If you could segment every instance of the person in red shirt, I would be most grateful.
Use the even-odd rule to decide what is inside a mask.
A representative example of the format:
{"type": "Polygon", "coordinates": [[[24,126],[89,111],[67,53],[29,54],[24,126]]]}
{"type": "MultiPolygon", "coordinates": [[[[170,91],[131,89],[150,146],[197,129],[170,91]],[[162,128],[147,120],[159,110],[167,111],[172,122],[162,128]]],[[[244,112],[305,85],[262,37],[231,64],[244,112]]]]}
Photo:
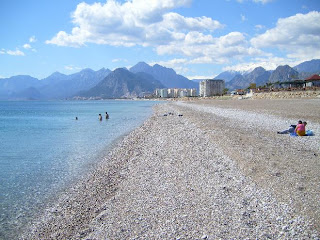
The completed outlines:
{"type": "Polygon", "coordinates": [[[304,136],[306,135],[306,131],[305,128],[307,124],[307,122],[303,122],[302,124],[298,124],[295,129],[295,133],[296,132],[298,136],[304,136]]]}

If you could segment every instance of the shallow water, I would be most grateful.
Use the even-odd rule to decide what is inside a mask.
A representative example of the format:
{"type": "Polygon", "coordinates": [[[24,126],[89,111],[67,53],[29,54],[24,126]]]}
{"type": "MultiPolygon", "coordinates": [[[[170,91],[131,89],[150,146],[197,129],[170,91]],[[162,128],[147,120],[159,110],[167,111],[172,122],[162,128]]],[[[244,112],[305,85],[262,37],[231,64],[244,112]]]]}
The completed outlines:
{"type": "Polygon", "coordinates": [[[13,239],[19,231],[48,200],[52,200],[57,193],[88,170],[93,165],[102,158],[106,150],[116,139],[132,130],[141,124],[152,113],[152,106],[157,102],[149,101],[124,101],[111,100],[107,101],[48,101],[0,102],[0,224],[0,239],[13,239]],[[111,118],[106,120],[104,116],[107,110],[111,118]],[[102,122],[97,119],[100,112],[104,118],[102,122]]]}

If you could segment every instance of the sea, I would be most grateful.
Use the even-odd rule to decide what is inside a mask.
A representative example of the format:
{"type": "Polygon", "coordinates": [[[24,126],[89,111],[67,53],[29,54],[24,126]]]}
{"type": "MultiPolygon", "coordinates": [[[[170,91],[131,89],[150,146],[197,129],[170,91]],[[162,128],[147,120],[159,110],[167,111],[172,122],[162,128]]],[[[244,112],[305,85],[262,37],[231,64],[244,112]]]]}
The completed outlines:
{"type": "Polygon", "coordinates": [[[152,105],[159,103],[155,101],[109,100],[101,100],[99,101],[0,101],[0,239],[16,239],[18,235],[30,221],[32,221],[48,202],[53,201],[60,192],[75,182],[88,171],[92,170],[97,163],[101,161],[113,144],[134,129],[142,124],[152,113],[152,105]],[[98,114],[102,114],[103,120],[99,121],[98,114]],[[105,119],[105,112],[109,113],[109,119],[105,119]]]}

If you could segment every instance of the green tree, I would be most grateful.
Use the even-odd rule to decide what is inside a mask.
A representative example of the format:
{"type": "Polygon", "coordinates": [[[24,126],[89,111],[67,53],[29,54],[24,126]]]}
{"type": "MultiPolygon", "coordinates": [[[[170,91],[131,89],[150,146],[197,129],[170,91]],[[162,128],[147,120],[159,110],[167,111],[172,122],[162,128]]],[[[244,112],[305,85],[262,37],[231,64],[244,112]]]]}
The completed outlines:
{"type": "Polygon", "coordinates": [[[257,88],[256,83],[250,83],[249,89],[256,89],[257,88]]]}

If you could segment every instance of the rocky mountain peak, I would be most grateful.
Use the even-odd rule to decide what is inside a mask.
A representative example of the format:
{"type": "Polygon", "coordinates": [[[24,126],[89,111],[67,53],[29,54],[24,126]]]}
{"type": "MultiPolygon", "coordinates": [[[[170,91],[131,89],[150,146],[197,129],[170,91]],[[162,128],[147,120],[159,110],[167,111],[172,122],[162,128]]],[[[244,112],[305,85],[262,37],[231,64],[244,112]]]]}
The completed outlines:
{"type": "Polygon", "coordinates": [[[299,73],[295,70],[289,66],[287,65],[283,65],[285,66],[278,66],[272,73],[269,79],[269,82],[273,83],[274,82],[278,82],[288,81],[294,78],[298,78],[299,73]]]}
{"type": "Polygon", "coordinates": [[[149,71],[153,68],[151,66],[144,62],[140,62],[138,63],[132,67],[131,66],[130,71],[135,73],[140,72],[151,72],[149,71]]]}

